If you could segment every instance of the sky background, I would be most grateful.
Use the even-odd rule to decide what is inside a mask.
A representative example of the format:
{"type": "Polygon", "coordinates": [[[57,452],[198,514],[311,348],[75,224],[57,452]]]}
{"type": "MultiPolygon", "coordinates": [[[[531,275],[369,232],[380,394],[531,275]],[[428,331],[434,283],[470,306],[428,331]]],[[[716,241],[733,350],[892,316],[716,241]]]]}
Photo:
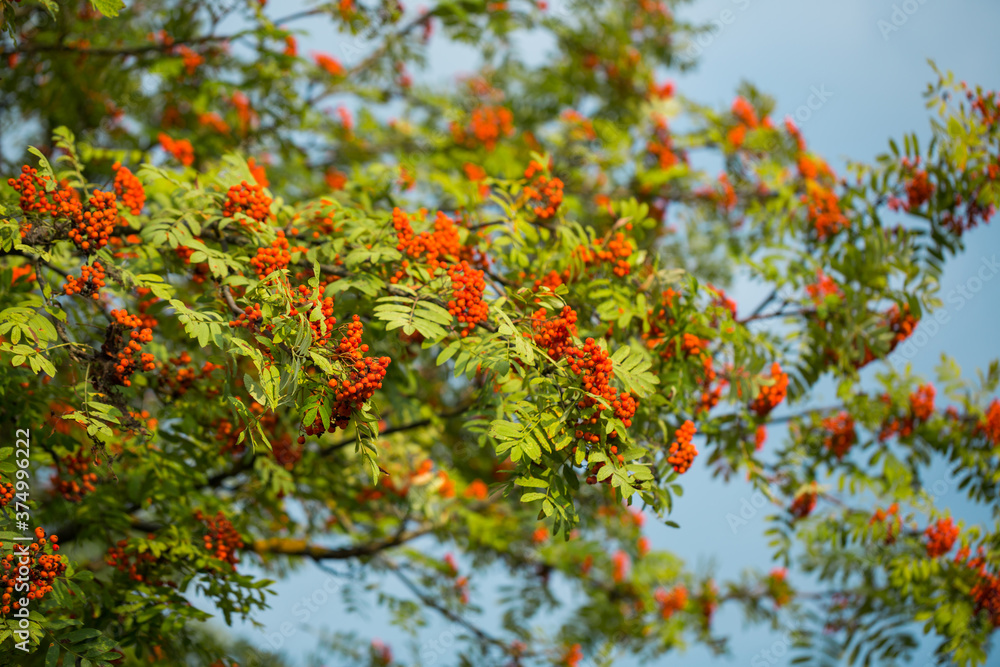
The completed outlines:
{"type": "MultiPolygon", "coordinates": [[[[915,131],[925,143],[930,129],[922,93],[935,76],[926,60],[933,59],[942,70],[952,70],[958,78],[996,90],[1000,48],[995,29],[1000,23],[1000,3],[995,0],[842,0],[838,2],[741,0],[698,0],[677,13],[684,18],[699,21],[723,20],[722,29],[703,39],[698,69],[683,76],[668,72],[682,94],[703,103],[728,108],[741,81],[747,80],[776,99],[775,119],[797,112],[816,88],[826,90],[829,99],[807,119],[798,121],[810,148],[825,156],[840,175],[848,160],[869,161],[886,150],[888,138],[915,131]]],[[[290,623],[294,633],[283,636],[283,648],[294,664],[304,665],[317,640],[313,631],[349,631],[388,642],[409,665],[408,644],[428,657],[437,640],[438,658],[424,664],[451,664],[447,657],[453,635],[446,624],[436,621],[414,641],[388,625],[388,616],[376,607],[374,596],[359,598],[360,610],[349,613],[335,594],[308,614],[302,602],[320,590],[334,591],[340,582],[309,563],[277,585],[271,609],[256,616],[265,625],[264,634],[248,625],[236,625],[233,631],[266,648],[266,633],[278,642],[282,623],[290,623]]],[[[666,528],[649,516],[646,525],[653,548],[672,550],[694,567],[713,561],[721,579],[735,578],[745,568],[771,569],[763,511],[735,531],[727,524],[726,514],[737,514],[752,490],[738,479],[725,485],[696,464],[684,479],[685,492],[671,517],[681,529],[666,528]]],[[[915,372],[930,380],[943,352],[952,355],[968,377],[997,357],[1000,349],[1000,276],[992,276],[971,299],[944,303],[951,320],[930,336],[923,323],[915,336],[925,343],[908,356],[915,372]]],[[[750,665],[781,636],[756,626],[744,628],[738,607],[723,606],[716,615],[716,632],[732,636],[730,657],[711,659],[707,651],[696,646],[683,655],[670,655],[657,663],[684,667],[709,664],[750,665]]],[[[943,298],[975,276],[984,259],[1000,253],[1000,222],[966,234],[966,254],[947,261],[939,295],[943,298]]],[[[432,52],[429,71],[419,78],[447,83],[475,66],[472,50],[439,43],[432,52]]],[[[300,38],[300,52],[326,51],[350,64],[354,60],[344,53],[343,37],[319,21],[304,26],[313,36],[300,38]]],[[[505,580],[502,572],[476,572],[472,600],[487,608],[505,580]]],[[[743,277],[730,290],[742,314],[752,311],[765,292],[743,277]]],[[[941,501],[969,522],[989,519],[961,502],[952,484],[941,501]]],[[[284,17],[304,5],[286,0],[270,0],[268,13],[284,17]]],[[[544,58],[547,42],[533,37],[521,40],[528,57],[544,58]]],[[[833,387],[826,384],[814,398],[816,405],[833,401],[833,387]]],[[[912,664],[922,667],[931,655],[929,643],[912,664]]],[[[551,11],[565,11],[566,0],[550,1],[551,11]]],[[[432,540],[424,539],[413,546],[435,551],[432,540]]],[[[772,428],[769,440],[773,444],[781,433],[772,428]]],[[[623,660],[616,663],[627,667],[639,663],[623,660]]],[[[788,665],[788,656],[771,664],[788,665]]],[[[989,664],[1000,665],[1000,655],[989,664]]]]}

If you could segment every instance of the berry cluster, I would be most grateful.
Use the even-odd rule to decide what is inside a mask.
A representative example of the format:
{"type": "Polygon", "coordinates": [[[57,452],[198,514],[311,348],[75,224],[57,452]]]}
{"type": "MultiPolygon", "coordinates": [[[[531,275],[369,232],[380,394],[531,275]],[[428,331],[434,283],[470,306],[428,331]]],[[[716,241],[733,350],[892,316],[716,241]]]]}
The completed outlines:
{"type": "Polygon", "coordinates": [[[541,308],[531,316],[534,341],[537,346],[545,350],[552,359],[556,361],[561,360],[572,345],[572,338],[577,335],[577,314],[571,307],[565,306],[558,317],[547,319],[547,309],[541,308]]]}
{"type": "Polygon", "coordinates": [[[146,195],[142,183],[129,169],[122,166],[120,162],[115,162],[112,168],[115,172],[114,189],[117,196],[125,207],[134,215],[140,215],[146,199],[146,195]]]}
{"type": "Polygon", "coordinates": [[[689,470],[698,452],[693,443],[693,437],[696,431],[694,423],[688,420],[679,428],[675,434],[675,441],[671,444],[667,461],[678,474],[682,474],[689,470]]]}
{"type": "Polygon", "coordinates": [[[165,133],[158,134],[158,140],[162,148],[184,166],[191,166],[194,161],[194,151],[193,146],[190,141],[185,139],[175,140],[165,133]]]}
{"type": "Polygon", "coordinates": [[[843,294],[839,286],[832,278],[821,271],[817,269],[817,282],[806,286],[806,291],[814,303],[814,304],[819,305],[823,303],[828,295],[842,296],[843,294]]]}
{"type": "Polygon", "coordinates": [[[478,323],[488,320],[488,304],[482,299],[486,286],[483,271],[474,269],[464,260],[448,268],[448,274],[452,282],[452,298],[447,305],[450,314],[457,317],[458,321],[464,325],[461,331],[461,336],[466,337],[471,329],[478,323]]]}
{"type": "Polygon", "coordinates": [[[297,289],[296,301],[290,310],[290,316],[294,317],[301,313],[307,316],[309,324],[312,330],[312,345],[324,346],[331,339],[337,320],[333,315],[334,307],[334,299],[330,297],[312,299],[310,298],[311,291],[306,286],[300,285],[297,289]],[[317,308],[321,313],[322,317],[314,320],[311,315],[317,308]]]}
{"type": "Polygon", "coordinates": [[[927,547],[927,553],[929,558],[936,558],[944,555],[950,551],[959,536],[959,528],[955,526],[952,519],[948,518],[940,519],[926,529],[925,534],[928,540],[927,547]]]}
{"type": "Polygon", "coordinates": [[[563,201],[563,182],[558,178],[550,178],[545,174],[546,170],[542,165],[535,161],[531,161],[524,174],[524,178],[529,180],[529,184],[524,189],[523,194],[529,202],[534,201],[539,203],[533,206],[533,210],[536,216],[541,219],[547,219],[553,217],[563,201]]]}
{"type": "Polygon", "coordinates": [[[887,544],[893,544],[899,534],[901,527],[901,519],[898,514],[898,503],[892,503],[888,509],[884,510],[877,507],[868,524],[873,525],[878,522],[883,525],[886,531],[885,540],[887,544]]]}
{"type": "Polygon", "coordinates": [[[108,356],[117,356],[117,363],[115,367],[118,382],[126,386],[132,386],[129,377],[134,373],[137,364],[136,356],[143,371],[151,371],[155,369],[154,355],[141,352],[143,343],[148,343],[152,341],[152,330],[143,326],[142,318],[131,314],[124,310],[112,310],[110,314],[115,321],[109,328],[103,351],[108,356]],[[123,341],[121,336],[122,330],[129,331],[129,341],[123,345],[123,341]]]}
{"type": "Polygon", "coordinates": [[[969,558],[971,549],[967,546],[960,549],[955,559],[956,563],[963,563],[965,567],[975,572],[977,579],[970,592],[973,601],[976,617],[985,611],[989,621],[994,628],[1000,627],[1000,576],[987,570],[987,563],[982,545],[977,550],[977,557],[969,558]]]}
{"type": "MultiPolygon", "coordinates": [[[[146,583],[156,586],[172,585],[157,578],[150,578],[150,570],[159,563],[159,559],[150,551],[141,551],[131,546],[126,538],[117,542],[115,546],[110,548],[105,556],[105,562],[109,565],[126,574],[131,580],[141,583],[146,583]]],[[[151,540],[153,535],[148,535],[151,540]]]]}
{"type": "Polygon", "coordinates": [[[13,286],[17,284],[19,280],[24,279],[26,283],[31,283],[37,281],[37,276],[31,264],[26,263],[21,265],[12,267],[11,285],[13,286]]]}
{"type": "Polygon", "coordinates": [[[994,399],[990,404],[983,419],[976,425],[976,432],[981,433],[995,446],[1000,445],[1000,400],[994,399]]]}
{"type": "Polygon", "coordinates": [[[847,217],[841,211],[836,194],[831,190],[824,187],[814,180],[808,180],[806,184],[806,193],[801,200],[807,204],[807,212],[808,218],[815,228],[818,237],[821,241],[833,235],[849,224],[847,217]]]}
{"type": "Polygon", "coordinates": [[[13,483],[9,482],[0,482],[0,509],[5,507],[15,498],[15,487],[13,483]]]}
{"type": "MultiPolygon", "coordinates": [[[[8,179],[7,184],[20,194],[19,205],[23,213],[34,213],[51,216],[55,218],[67,218],[75,221],[79,219],[82,213],[82,207],[78,195],[74,189],[58,184],[50,193],[46,189],[51,180],[49,176],[39,176],[36,169],[25,165],[20,176],[16,179],[8,179]]],[[[25,222],[21,230],[22,238],[32,229],[31,223],[25,222]]]]}
{"type": "Polygon", "coordinates": [[[678,585],[669,591],[669,592],[661,588],[654,593],[654,597],[659,606],[660,615],[664,620],[668,620],[675,613],[684,609],[687,604],[688,599],[688,595],[686,587],[682,585],[678,585]]]}
{"type": "MultiPolygon", "coordinates": [[[[929,419],[934,412],[935,387],[931,384],[926,384],[918,388],[916,392],[912,392],[909,397],[910,408],[906,417],[892,417],[884,423],[878,437],[883,442],[894,436],[906,438],[912,435],[916,425],[929,419]]],[[[881,398],[882,402],[890,403],[891,399],[884,394],[881,398]]]]}
{"type": "Polygon", "coordinates": [[[95,491],[98,478],[94,472],[87,472],[91,466],[98,464],[84,450],[76,454],[57,459],[57,472],[51,480],[55,491],[63,496],[69,502],[80,502],[84,495],[95,491]]]}
{"type": "Polygon", "coordinates": [[[918,321],[911,313],[908,304],[904,305],[902,311],[895,303],[889,310],[887,314],[888,326],[894,335],[890,345],[890,352],[892,351],[912,334],[917,325],[918,321]]]}
{"type": "MultiPolygon", "coordinates": [[[[628,393],[621,393],[609,384],[612,377],[613,363],[607,351],[598,345],[593,338],[587,338],[583,349],[569,347],[564,353],[570,362],[570,369],[581,378],[581,382],[585,391],[599,396],[610,405],[616,418],[622,421],[625,427],[630,427],[637,407],[635,399],[628,393]]],[[[596,413],[603,411],[606,407],[593,397],[586,397],[578,402],[578,407],[583,410],[594,408],[596,413]]]]}
{"type": "Polygon", "coordinates": [[[105,286],[105,272],[103,267],[99,262],[95,261],[92,266],[85,265],[81,267],[81,277],[78,279],[72,276],[67,276],[64,290],[67,295],[79,294],[85,297],[90,297],[94,300],[100,300],[99,290],[105,286]]]}
{"type": "Polygon", "coordinates": [[[765,417],[779,404],[785,399],[787,393],[788,379],[787,374],[783,373],[779,364],[774,362],[771,368],[771,378],[775,381],[770,385],[761,387],[759,393],[750,406],[750,409],[760,417],[765,417]]]}
{"type": "Polygon", "coordinates": [[[263,317],[260,304],[253,304],[245,307],[244,312],[239,315],[236,320],[229,320],[229,326],[234,327],[242,327],[246,328],[251,332],[255,332],[259,330],[260,326],[263,321],[263,317]]]}
{"type": "Polygon", "coordinates": [[[20,605],[16,600],[22,597],[32,600],[40,600],[53,589],[54,580],[65,573],[67,567],[61,556],[51,553],[59,550],[58,537],[53,534],[46,540],[45,531],[38,526],[35,530],[35,540],[28,547],[28,565],[21,564],[22,555],[9,553],[0,560],[2,567],[0,571],[0,591],[2,591],[0,613],[6,615],[19,609],[20,605]],[[28,593],[19,592],[15,594],[15,587],[23,578],[22,572],[25,566],[28,570],[27,578],[29,583],[28,593]],[[46,554],[46,546],[50,547],[50,552],[46,554]]]}
{"type": "Polygon", "coordinates": [[[842,458],[857,441],[857,437],[853,417],[844,410],[837,414],[823,419],[822,426],[827,432],[824,441],[825,447],[836,455],[838,459],[842,458]]]}
{"type": "MultiPolygon", "coordinates": [[[[207,361],[203,365],[199,374],[190,366],[192,359],[187,351],[183,351],[178,357],[170,358],[161,370],[160,379],[160,391],[174,397],[181,397],[189,391],[196,380],[210,377],[211,373],[223,367],[207,361]]],[[[207,393],[211,394],[218,391],[210,388],[207,393]]]]}
{"type": "Polygon", "coordinates": [[[934,187],[930,182],[926,171],[921,170],[916,172],[913,177],[906,185],[907,201],[906,208],[909,212],[918,208],[928,201],[933,193],[934,187]]]}
{"type": "Polygon", "coordinates": [[[579,246],[576,251],[577,254],[586,265],[607,264],[612,266],[612,272],[619,277],[624,277],[630,273],[631,267],[628,260],[632,256],[634,249],[633,243],[621,232],[617,232],[613,237],[591,249],[584,246],[579,246]]]}
{"type": "Polygon", "coordinates": [[[279,271],[285,269],[291,261],[290,247],[289,242],[285,237],[284,231],[280,230],[277,233],[278,238],[273,241],[269,247],[258,248],[256,255],[250,261],[259,279],[263,279],[274,271],[279,271]]]}
{"type": "Polygon", "coordinates": [[[791,601],[793,593],[790,585],[787,580],[787,572],[785,568],[776,568],[769,573],[766,582],[768,593],[774,601],[776,607],[782,607],[791,601]]]}
{"type": "MultiPolygon", "coordinates": [[[[349,368],[347,380],[333,377],[328,380],[327,386],[334,391],[335,400],[332,407],[332,416],[328,430],[333,433],[337,428],[346,429],[353,412],[359,409],[373,396],[375,391],[381,388],[390,361],[389,357],[372,358],[364,355],[370,350],[368,345],[362,343],[363,326],[358,315],[354,315],[353,320],[347,327],[347,334],[342,339],[334,354],[349,368]]],[[[307,435],[316,435],[325,431],[319,415],[312,425],[304,425],[304,430],[307,435]]]]}
{"type": "MultiPolygon", "coordinates": [[[[445,266],[442,257],[457,257],[460,253],[461,248],[457,229],[452,218],[440,211],[436,214],[433,232],[421,232],[418,236],[412,228],[409,216],[398,208],[394,208],[392,215],[393,226],[397,234],[397,249],[412,258],[419,259],[426,255],[426,262],[435,270],[445,266]]],[[[401,277],[401,272],[397,277],[401,277]]]]}
{"type": "Polygon", "coordinates": [[[469,128],[464,128],[456,122],[452,122],[451,129],[454,140],[459,143],[473,148],[480,144],[488,151],[493,151],[499,139],[503,137],[512,135],[514,131],[513,122],[513,115],[510,110],[504,107],[487,105],[474,109],[471,115],[469,128]]]}
{"type": "Polygon", "coordinates": [[[239,213],[248,217],[258,224],[263,224],[270,216],[271,198],[265,194],[263,188],[258,184],[250,184],[246,181],[242,181],[240,185],[235,185],[229,188],[223,208],[223,215],[228,218],[234,218],[239,213]]]}
{"type": "Polygon", "coordinates": [[[99,248],[106,246],[119,220],[119,216],[116,201],[116,195],[112,192],[105,192],[96,189],[88,202],[90,209],[79,215],[75,221],[75,225],[68,233],[69,237],[77,246],[81,250],[89,254],[99,248]]]}
{"type": "Polygon", "coordinates": [[[817,494],[813,492],[806,492],[800,494],[795,497],[789,509],[789,513],[796,519],[801,519],[809,515],[815,507],[817,499],[817,494]]]}
{"type": "Polygon", "coordinates": [[[195,510],[194,515],[195,520],[203,522],[209,531],[204,537],[205,548],[217,558],[230,564],[233,570],[239,561],[236,551],[244,546],[242,537],[220,510],[214,518],[206,516],[199,510],[195,510]]]}

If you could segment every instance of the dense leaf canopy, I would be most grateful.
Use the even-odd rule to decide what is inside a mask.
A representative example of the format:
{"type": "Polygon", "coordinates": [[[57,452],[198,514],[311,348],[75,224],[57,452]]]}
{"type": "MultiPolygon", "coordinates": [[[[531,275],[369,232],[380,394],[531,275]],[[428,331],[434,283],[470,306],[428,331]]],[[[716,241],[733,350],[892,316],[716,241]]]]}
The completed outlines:
{"type": "Polygon", "coordinates": [[[327,641],[340,664],[580,665],[630,654],[653,657],[697,642],[724,653],[712,616],[720,604],[741,606],[750,620],[775,628],[795,617],[794,654],[810,664],[897,664],[928,634],[942,663],[982,665],[1000,616],[997,528],[965,524],[941,505],[931,472],[947,466],[967,500],[997,512],[1000,366],[968,380],[946,359],[933,382],[913,376],[896,357],[920,323],[940,314],[939,276],[968,230],[989,221],[1000,198],[999,97],[938,74],[926,92],[933,142],[899,136],[877,160],[839,175],[808,147],[794,122],[772,119],[774,100],[745,84],[727,109],[702,106],[669,83],[702,29],[676,20],[671,2],[442,0],[417,13],[394,2],[330,2],[281,18],[262,2],[2,0],[0,98],[0,393],[0,506],[4,512],[0,654],[29,665],[280,664],[265,648],[228,643],[203,630],[208,613],[189,602],[195,591],[212,600],[227,623],[265,608],[274,583],[243,572],[249,562],[279,578],[300,561],[341,562],[343,610],[378,577],[398,583],[378,596],[400,626],[413,631],[435,615],[454,625],[457,641],[410,656],[346,635],[327,641]],[[745,478],[766,498],[775,569],[724,582],[648,545],[642,517],[669,523],[691,466],[708,467],[720,482],[745,478]],[[476,50],[475,72],[451,87],[419,83],[430,44],[439,38],[476,50]],[[508,570],[512,586],[500,604],[501,627],[485,628],[476,574],[491,566],[508,570]],[[298,53],[299,27],[320,22],[338,34],[337,53],[298,53]],[[547,636],[529,630],[547,610],[566,604],[551,587],[556,578],[573,589],[577,601],[547,636]],[[767,299],[737,306],[724,292],[738,272],[768,286],[767,299]],[[528,38],[552,44],[543,62],[529,62],[517,45],[528,38]],[[818,407],[812,397],[820,381],[836,388],[837,404],[818,407]],[[804,572],[817,590],[796,591],[788,570],[804,572]],[[860,370],[877,367],[877,389],[860,383],[860,370]],[[787,424],[787,437],[767,439],[768,424],[787,424]]]}

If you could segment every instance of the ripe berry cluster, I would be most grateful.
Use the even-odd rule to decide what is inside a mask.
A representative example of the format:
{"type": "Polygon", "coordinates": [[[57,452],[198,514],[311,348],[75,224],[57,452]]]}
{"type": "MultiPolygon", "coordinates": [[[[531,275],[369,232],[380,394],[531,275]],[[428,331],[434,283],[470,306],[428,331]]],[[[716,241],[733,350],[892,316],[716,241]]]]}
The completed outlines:
{"type": "Polygon", "coordinates": [[[576,249],[576,253],[586,265],[607,264],[612,266],[612,272],[619,277],[624,277],[630,273],[631,269],[628,259],[632,256],[634,249],[632,242],[622,232],[618,232],[603,244],[595,245],[592,249],[581,245],[576,249]]]}
{"type": "Polygon", "coordinates": [[[259,279],[262,279],[274,271],[279,271],[287,267],[291,260],[290,247],[289,242],[285,237],[284,231],[280,230],[277,233],[278,238],[273,241],[269,247],[258,248],[256,255],[250,261],[259,279]]]}
{"type": "Polygon", "coordinates": [[[789,508],[789,512],[795,519],[801,519],[809,515],[815,507],[817,498],[817,494],[812,492],[807,492],[797,495],[789,508]]]}
{"type": "Polygon", "coordinates": [[[577,334],[577,313],[569,306],[565,306],[558,317],[547,319],[547,309],[541,308],[531,316],[534,342],[537,346],[545,350],[552,359],[556,361],[561,360],[572,345],[572,340],[577,334]]]}
{"type": "Polygon", "coordinates": [[[775,381],[770,386],[762,386],[757,396],[751,404],[749,408],[760,417],[765,417],[779,404],[784,400],[787,394],[788,378],[787,374],[783,373],[778,362],[773,362],[771,369],[771,378],[775,381]]]}
{"type": "Polygon", "coordinates": [[[925,532],[927,539],[927,553],[929,558],[936,558],[944,555],[950,551],[959,536],[959,528],[955,526],[952,519],[949,517],[938,520],[927,528],[925,532]]]}
{"type": "MultiPolygon", "coordinates": [[[[389,357],[372,358],[364,355],[370,350],[368,345],[362,343],[363,327],[359,316],[354,315],[352,321],[347,327],[347,334],[342,339],[334,355],[349,368],[347,379],[333,377],[328,380],[327,386],[335,392],[329,431],[334,432],[337,428],[346,429],[353,412],[361,408],[373,395],[376,390],[381,388],[390,361],[389,357]]],[[[323,422],[318,415],[313,424],[304,425],[304,432],[308,435],[315,435],[324,432],[323,422]]]]}
{"type": "Polygon", "coordinates": [[[143,326],[142,319],[124,310],[112,310],[110,314],[115,321],[109,328],[103,351],[109,356],[117,355],[117,363],[115,367],[118,381],[125,386],[132,386],[129,377],[134,373],[137,364],[136,356],[143,371],[151,371],[155,369],[154,355],[141,352],[143,343],[148,343],[152,341],[152,330],[143,326]],[[129,331],[129,341],[123,345],[122,330],[129,331]]]}
{"type": "Polygon", "coordinates": [[[111,192],[105,192],[96,189],[88,202],[88,210],[77,216],[74,227],[68,233],[69,237],[77,246],[81,250],[89,254],[107,245],[112,234],[119,221],[119,217],[115,194],[111,192]]]}
{"type": "Polygon", "coordinates": [[[955,563],[960,563],[976,573],[977,579],[970,592],[973,601],[976,617],[984,611],[994,628],[1000,627],[1000,576],[987,570],[987,560],[982,546],[978,547],[976,557],[969,559],[971,548],[967,546],[960,549],[955,559],[955,563]]]}
{"type": "Polygon", "coordinates": [[[930,182],[926,171],[921,170],[916,172],[913,177],[906,185],[907,198],[906,211],[911,211],[918,208],[928,201],[933,193],[934,187],[930,182]]]}
{"type": "Polygon", "coordinates": [[[688,420],[679,428],[675,434],[675,441],[671,444],[667,461],[672,465],[676,473],[682,474],[689,470],[698,452],[693,443],[693,437],[696,431],[694,423],[688,420]]]}
{"type": "Polygon", "coordinates": [[[59,550],[58,537],[53,534],[46,540],[45,531],[38,526],[35,530],[35,540],[29,546],[28,565],[22,565],[21,560],[22,556],[9,553],[0,560],[2,567],[0,571],[0,591],[2,591],[0,613],[6,615],[21,608],[17,600],[23,597],[32,600],[41,600],[45,595],[53,590],[52,584],[56,578],[64,574],[67,566],[62,557],[53,553],[59,550]],[[21,579],[20,570],[27,566],[29,587],[27,593],[20,592],[15,593],[15,586],[21,579]],[[46,553],[46,546],[50,547],[50,552],[46,553]]]}
{"type": "MultiPolygon", "coordinates": [[[[593,338],[587,338],[583,348],[567,348],[565,353],[570,362],[570,369],[580,377],[584,390],[599,396],[610,405],[616,418],[622,421],[625,427],[630,427],[638,404],[630,394],[620,392],[609,384],[613,373],[613,363],[607,351],[599,346],[593,338]]],[[[578,406],[582,411],[593,407],[597,414],[606,408],[594,398],[585,397],[578,402],[578,406]]]]}
{"type": "Polygon", "coordinates": [[[114,185],[115,192],[122,203],[133,215],[139,215],[144,205],[146,197],[142,183],[128,168],[122,166],[120,162],[115,162],[112,168],[115,172],[114,185]]]}
{"type": "Polygon", "coordinates": [[[130,579],[136,582],[150,584],[155,586],[174,585],[157,578],[150,576],[150,571],[160,560],[150,551],[138,551],[135,547],[131,547],[127,538],[117,541],[116,545],[110,548],[105,556],[105,562],[120,571],[127,574],[130,579]]]}
{"type": "Polygon", "coordinates": [[[234,218],[239,213],[246,215],[259,225],[264,223],[270,217],[271,198],[265,194],[262,187],[258,184],[252,184],[242,180],[241,184],[230,187],[227,193],[226,200],[223,207],[223,215],[228,218],[234,218]]]}
{"type": "Polygon", "coordinates": [[[994,399],[987,409],[985,415],[976,426],[976,432],[981,433],[995,446],[1000,445],[1000,399],[994,399]]]}
{"type": "MultiPolygon", "coordinates": [[[[442,258],[459,256],[461,249],[457,228],[453,219],[440,211],[436,214],[433,232],[421,232],[418,236],[412,228],[409,216],[398,208],[394,208],[392,218],[398,241],[397,249],[409,257],[419,259],[426,256],[425,262],[434,270],[447,266],[442,258]]],[[[397,281],[401,276],[401,272],[397,274],[397,281]]]]}
{"type": "Polygon", "coordinates": [[[513,116],[510,110],[501,106],[486,105],[475,109],[471,115],[469,129],[464,128],[456,122],[452,122],[451,129],[453,137],[456,142],[473,148],[480,144],[488,151],[493,151],[498,140],[502,137],[512,135],[514,131],[513,122],[513,116]]]}
{"type": "Polygon", "coordinates": [[[193,164],[194,160],[194,151],[193,146],[189,140],[185,139],[175,140],[165,133],[158,134],[158,141],[165,151],[171,155],[184,166],[189,166],[193,164]]]}
{"type": "Polygon", "coordinates": [[[824,429],[828,432],[824,440],[825,447],[836,455],[838,459],[842,458],[857,441],[857,437],[853,417],[845,410],[835,415],[825,418],[822,423],[824,429]]]}
{"type": "Polygon", "coordinates": [[[529,202],[534,201],[539,203],[533,207],[534,214],[541,219],[547,219],[553,217],[563,201],[563,182],[558,178],[549,178],[545,173],[545,168],[536,161],[531,161],[524,174],[524,178],[529,180],[529,184],[524,189],[524,195],[529,202]]]}
{"type": "Polygon", "coordinates": [[[229,320],[229,326],[234,327],[242,327],[246,328],[251,332],[255,332],[259,330],[260,326],[263,321],[263,317],[260,304],[253,304],[245,307],[244,312],[239,315],[236,320],[229,320]]]}
{"type": "Polygon", "coordinates": [[[204,544],[206,549],[213,553],[216,558],[230,564],[233,570],[239,561],[236,551],[244,546],[242,537],[220,510],[214,518],[205,516],[200,510],[196,510],[194,514],[195,519],[202,522],[206,525],[208,532],[204,537],[204,544]]]}
{"type": "Polygon", "coordinates": [[[877,507],[869,522],[869,526],[879,523],[885,527],[886,531],[885,540],[887,544],[893,544],[899,534],[901,527],[901,519],[898,514],[898,503],[892,503],[887,510],[883,510],[877,507]]]}
{"type": "Polygon", "coordinates": [[[466,337],[471,329],[478,323],[488,319],[488,304],[482,299],[486,286],[484,278],[484,272],[473,268],[464,260],[459,263],[448,267],[448,274],[452,282],[452,298],[448,303],[449,313],[457,317],[458,321],[464,325],[461,331],[461,336],[466,337]]]}
{"type": "Polygon", "coordinates": [[[5,507],[14,499],[15,493],[15,487],[13,483],[9,482],[0,482],[0,509],[5,507]]]}
{"type": "Polygon", "coordinates": [[[105,271],[100,262],[95,261],[92,266],[85,265],[81,267],[81,277],[78,279],[72,276],[67,276],[64,290],[67,295],[79,294],[85,297],[90,297],[94,300],[100,300],[99,290],[105,286],[105,271]]]}
{"type": "Polygon", "coordinates": [[[687,604],[688,599],[688,595],[686,587],[682,585],[678,585],[669,591],[669,592],[661,588],[655,592],[654,597],[659,606],[661,616],[664,620],[668,620],[675,613],[684,609],[687,604]]]}
{"type": "MultiPolygon", "coordinates": [[[[909,397],[910,408],[905,417],[891,417],[883,424],[878,437],[883,442],[894,436],[906,438],[912,435],[916,426],[930,418],[934,411],[934,402],[936,391],[933,385],[928,383],[918,388],[916,392],[912,392],[909,397]]],[[[892,402],[888,395],[882,395],[881,400],[886,403],[892,402]]]]}
{"type": "Polygon", "coordinates": [[[809,221],[814,225],[818,238],[822,240],[834,235],[849,224],[847,217],[841,211],[838,198],[832,190],[824,187],[815,180],[807,180],[806,185],[806,194],[802,196],[802,200],[807,206],[807,213],[809,221]]]}
{"type": "MultiPolygon", "coordinates": [[[[49,193],[46,188],[51,180],[50,176],[39,176],[35,168],[24,165],[21,174],[17,179],[11,178],[6,182],[20,195],[19,206],[23,212],[50,216],[54,218],[67,218],[75,221],[81,216],[82,209],[78,194],[74,189],[59,184],[49,193]]],[[[31,223],[25,222],[21,230],[22,238],[32,229],[31,223]]]]}
{"type": "Polygon", "coordinates": [[[890,352],[911,335],[916,327],[918,320],[911,313],[908,304],[903,306],[902,311],[898,306],[894,304],[887,313],[888,325],[894,336],[890,344],[890,352]]]}
{"type": "Polygon", "coordinates": [[[334,299],[326,296],[323,300],[309,298],[311,291],[308,287],[301,285],[297,288],[296,303],[290,308],[290,315],[294,317],[301,313],[307,316],[312,332],[312,345],[325,346],[332,336],[337,320],[333,315],[334,307],[334,299]],[[322,315],[321,319],[313,320],[311,315],[318,308],[322,315]]]}
{"type": "Polygon", "coordinates": [[[76,454],[57,459],[57,474],[51,479],[55,491],[63,496],[67,501],[78,502],[82,500],[83,496],[94,491],[98,480],[97,474],[88,471],[96,462],[84,451],[82,450],[76,454]]]}

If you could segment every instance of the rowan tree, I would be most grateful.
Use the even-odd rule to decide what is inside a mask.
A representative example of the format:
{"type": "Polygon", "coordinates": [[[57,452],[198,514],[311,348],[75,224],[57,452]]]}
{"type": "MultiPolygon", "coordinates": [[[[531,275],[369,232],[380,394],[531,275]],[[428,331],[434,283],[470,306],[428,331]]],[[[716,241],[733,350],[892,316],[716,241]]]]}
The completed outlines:
{"type": "MultiPolygon", "coordinates": [[[[4,0],[0,101],[5,185],[0,186],[0,406],[5,438],[0,454],[0,506],[5,513],[0,652],[20,665],[278,664],[260,649],[222,643],[202,628],[210,614],[189,602],[195,590],[211,599],[227,621],[252,617],[267,604],[274,582],[245,574],[247,562],[281,577],[300,561],[335,562],[388,582],[379,597],[404,629],[440,615],[463,636],[446,655],[394,655],[386,645],[335,641],[345,664],[577,665],[630,653],[650,658],[697,643],[726,652],[712,617],[721,604],[742,607],[749,620],[775,629],[797,618],[794,652],[809,664],[897,664],[926,636],[943,664],[982,665],[1000,616],[997,527],[968,524],[935,497],[928,471],[944,463],[970,502],[996,510],[1000,365],[969,381],[947,360],[934,379],[916,377],[889,356],[937,309],[943,260],[963,250],[965,233],[991,219],[1000,195],[999,96],[938,73],[926,92],[933,142],[905,134],[875,161],[836,175],[791,122],[773,118],[774,100],[747,84],[720,110],[689,100],[667,77],[690,66],[683,47],[700,29],[675,19],[673,2],[447,0],[415,14],[396,3],[341,0],[278,19],[265,2],[150,0],[119,8],[114,1],[4,0]],[[648,545],[642,517],[668,522],[694,466],[708,467],[720,483],[744,478],[769,499],[774,569],[725,582],[648,545]],[[416,76],[435,38],[473,45],[482,56],[476,72],[451,88],[421,84],[416,76]],[[514,591],[504,599],[502,628],[483,629],[477,574],[491,564],[508,570],[514,591]],[[305,19],[324,22],[342,35],[339,53],[299,53],[296,38],[305,19]],[[529,628],[559,602],[556,579],[582,599],[548,637],[529,628]],[[734,303],[724,292],[738,269],[770,287],[761,303],[734,303]],[[28,605],[15,590],[20,565],[9,550],[19,536],[30,538],[28,605]],[[549,34],[555,47],[542,63],[526,62],[514,38],[549,34]],[[832,380],[840,404],[816,408],[814,388],[832,380]],[[873,366],[879,390],[861,384],[860,371],[873,366]],[[697,166],[707,158],[725,166],[720,175],[697,166]],[[461,555],[442,560],[428,544],[461,555]]],[[[349,598],[366,580],[344,583],[349,598]]]]}

